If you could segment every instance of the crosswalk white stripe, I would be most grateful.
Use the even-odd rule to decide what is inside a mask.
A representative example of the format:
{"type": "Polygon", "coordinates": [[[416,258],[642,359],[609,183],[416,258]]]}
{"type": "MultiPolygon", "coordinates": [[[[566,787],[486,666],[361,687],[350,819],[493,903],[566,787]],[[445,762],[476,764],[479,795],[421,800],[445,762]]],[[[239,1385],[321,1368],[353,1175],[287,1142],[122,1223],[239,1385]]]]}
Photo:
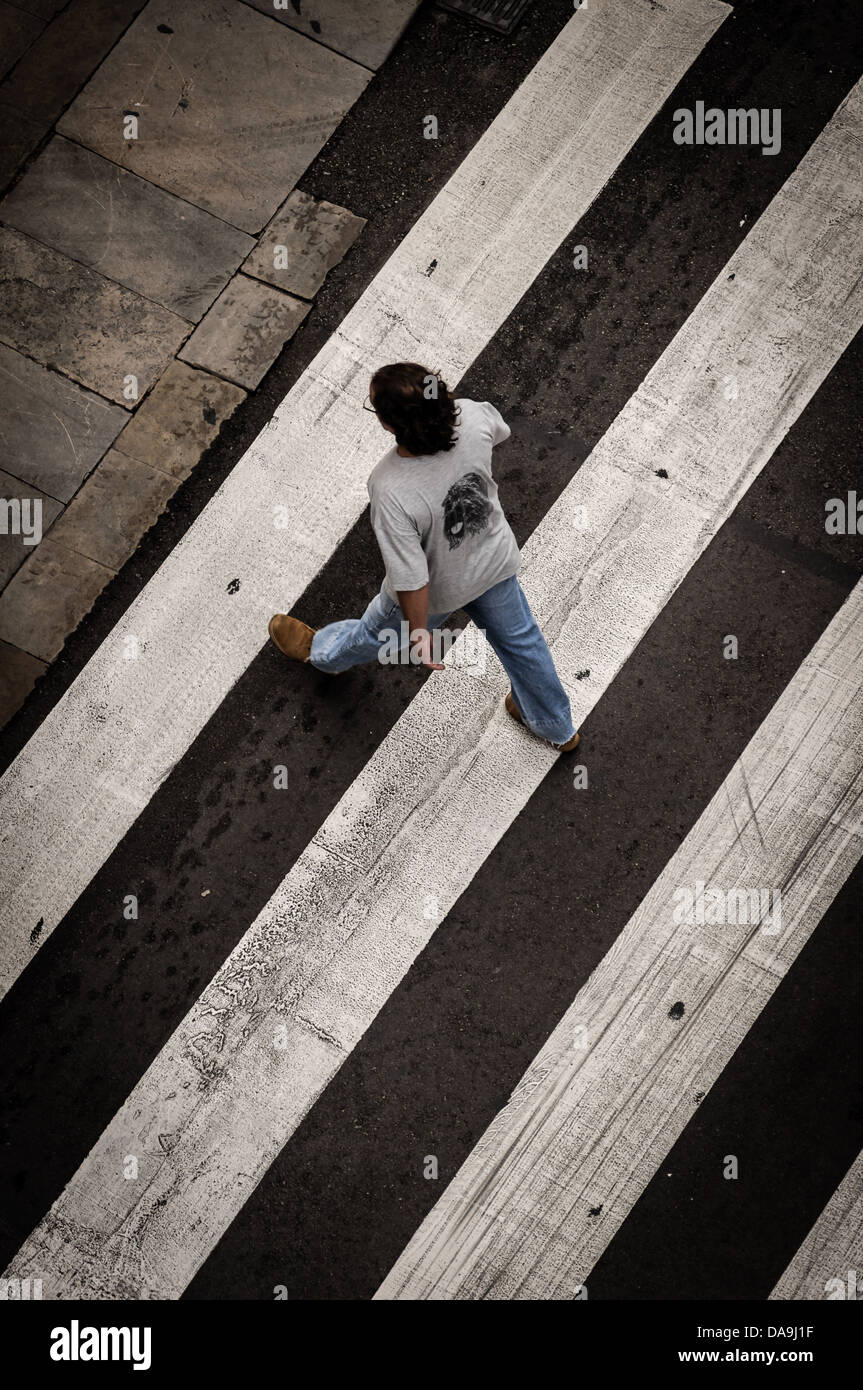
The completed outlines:
{"type": "Polygon", "coordinates": [[[588,10],[575,14],[277,409],[275,416],[13,764],[0,785],[5,896],[0,915],[0,992],[8,989],[118,843],[266,640],[266,622],[274,609],[290,609],[366,506],[365,479],[382,448],[379,425],[359,409],[372,370],[390,360],[428,360],[454,384],[498,330],[730,10],[718,0],[670,0],[663,6],[595,0],[588,10]],[[274,526],[277,506],[288,508],[290,526],[274,526]],[[239,577],[239,592],[226,590],[239,577]]]}
{"type": "MultiPolygon", "coordinates": [[[[375,1294],[378,1299],[574,1299],[589,1280],[590,1271],[788,970],[863,851],[863,693],[859,679],[863,645],[863,580],[802,665],[712,800],[522,1078],[507,1106],[498,1114],[375,1294]],[[766,890],[765,911],[740,913],[725,895],[734,890],[766,890]],[[698,921],[697,891],[722,893],[710,902],[714,922],[698,921]],[[692,922],[679,920],[687,905],[680,890],[693,893],[692,922]]],[[[723,1182],[723,1157],[717,1153],[715,1180],[723,1182]]]]}
{"type": "MultiPolygon", "coordinates": [[[[15,1273],[40,1275],[52,1297],[178,1296],[452,906],[539,784],[556,756],[500,713],[503,678],[496,665],[486,677],[453,666],[429,679],[147,1072],[13,1264],[15,1273]],[[129,1183],[118,1169],[120,1154],[137,1155],[141,1176],[129,1183]]],[[[586,716],[762,467],[775,444],[803,408],[863,319],[863,291],[859,263],[861,208],[855,200],[853,162],[861,130],[861,88],[857,88],[836,115],[525,547],[526,587],[541,620],[556,633],[555,657],[564,671],[589,666],[592,675],[572,688],[575,719],[586,716]],[[727,402],[711,383],[736,369],[744,385],[736,400],[727,402]],[[578,530],[582,507],[587,506],[592,529],[578,530]],[[654,477],[658,460],[668,465],[669,480],[654,477]],[[811,291],[816,260],[820,284],[811,291]]]]}
{"type": "Polygon", "coordinates": [[[848,1300],[863,1301],[863,1151],[861,1151],[769,1296],[773,1300],[848,1300]]]}

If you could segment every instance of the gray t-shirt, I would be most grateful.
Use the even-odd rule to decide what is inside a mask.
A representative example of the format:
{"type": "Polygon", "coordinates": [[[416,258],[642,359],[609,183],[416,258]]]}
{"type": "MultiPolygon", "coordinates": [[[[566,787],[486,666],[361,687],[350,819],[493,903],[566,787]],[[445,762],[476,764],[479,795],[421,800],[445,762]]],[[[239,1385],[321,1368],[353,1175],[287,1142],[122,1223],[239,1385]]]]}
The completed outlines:
{"type": "Polygon", "coordinates": [[[457,441],[453,449],[414,458],[402,458],[394,445],[374,468],[368,480],[372,523],[386,567],[385,586],[394,599],[399,591],[419,589],[429,582],[429,613],[449,613],[476,598],[497,583],[518,573],[520,558],[518,546],[498,500],[498,490],[491,471],[492,447],[510,437],[511,431],[492,403],[460,399],[461,414],[456,418],[457,441]]]}

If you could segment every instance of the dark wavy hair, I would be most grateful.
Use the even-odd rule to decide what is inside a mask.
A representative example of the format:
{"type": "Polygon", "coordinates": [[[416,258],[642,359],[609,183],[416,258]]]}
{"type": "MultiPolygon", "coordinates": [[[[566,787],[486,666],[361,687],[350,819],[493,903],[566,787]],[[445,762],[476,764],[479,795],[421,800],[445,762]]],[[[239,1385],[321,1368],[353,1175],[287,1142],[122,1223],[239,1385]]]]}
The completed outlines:
{"type": "Polygon", "coordinates": [[[451,450],[456,442],[456,421],[460,411],[446,384],[438,374],[417,363],[403,362],[386,365],[376,371],[372,378],[374,408],[380,419],[394,430],[396,443],[415,456],[451,450]],[[434,397],[429,393],[436,382],[434,397]]]}

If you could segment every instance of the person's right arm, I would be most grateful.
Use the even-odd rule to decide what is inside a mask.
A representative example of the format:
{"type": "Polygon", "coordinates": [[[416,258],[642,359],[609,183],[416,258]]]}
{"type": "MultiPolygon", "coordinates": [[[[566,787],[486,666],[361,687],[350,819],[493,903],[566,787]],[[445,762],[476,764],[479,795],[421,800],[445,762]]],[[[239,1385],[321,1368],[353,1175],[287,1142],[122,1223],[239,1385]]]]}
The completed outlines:
{"type": "Polygon", "coordinates": [[[429,587],[427,583],[421,589],[397,591],[397,597],[404,616],[409,625],[411,643],[418,655],[419,663],[431,669],[438,670],[446,669],[442,663],[432,660],[431,636],[428,630],[428,603],[429,587]]]}
{"type": "Polygon", "coordinates": [[[409,627],[410,635],[421,664],[440,671],[446,668],[431,660],[431,638],[427,628],[429,592],[427,561],[416,525],[393,498],[385,494],[372,499],[372,524],[386,568],[389,580],[409,627]]]}

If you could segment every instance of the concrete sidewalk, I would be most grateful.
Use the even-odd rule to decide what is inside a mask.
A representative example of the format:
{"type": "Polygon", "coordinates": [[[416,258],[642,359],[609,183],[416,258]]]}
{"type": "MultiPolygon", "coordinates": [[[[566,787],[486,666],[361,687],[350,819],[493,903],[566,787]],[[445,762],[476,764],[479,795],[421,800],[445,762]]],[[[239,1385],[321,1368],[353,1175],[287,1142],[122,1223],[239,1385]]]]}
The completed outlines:
{"type": "Polygon", "coordinates": [[[394,46],[421,0],[317,0],[314,6],[275,0],[0,0],[5,75],[0,67],[0,110],[9,134],[0,169],[0,412],[5,446],[0,477],[0,726],[8,720],[231,415],[261,380],[304,319],[328,271],[340,260],[365,226],[351,211],[301,193],[296,184],[394,46]]]}

